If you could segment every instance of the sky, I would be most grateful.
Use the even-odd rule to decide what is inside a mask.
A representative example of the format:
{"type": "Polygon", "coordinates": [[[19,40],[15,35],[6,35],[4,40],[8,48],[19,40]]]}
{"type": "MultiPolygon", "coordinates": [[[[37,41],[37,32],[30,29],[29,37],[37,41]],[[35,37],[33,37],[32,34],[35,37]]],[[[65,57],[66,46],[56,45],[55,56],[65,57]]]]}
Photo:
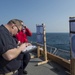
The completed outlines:
{"type": "Polygon", "coordinates": [[[36,24],[41,25],[43,23],[45,23],[46,27],[46,32],[57,32],[55,33],[60,32],[58,33],[63,32],[69,32],[69,17],[74,16],[75,16],[75,0],[0,0],[0,25],[3,24],[7,24],[7,22],[11,19],[20,19],[24,21],[24,23],[32,32],[36,32],[36,24]]]}

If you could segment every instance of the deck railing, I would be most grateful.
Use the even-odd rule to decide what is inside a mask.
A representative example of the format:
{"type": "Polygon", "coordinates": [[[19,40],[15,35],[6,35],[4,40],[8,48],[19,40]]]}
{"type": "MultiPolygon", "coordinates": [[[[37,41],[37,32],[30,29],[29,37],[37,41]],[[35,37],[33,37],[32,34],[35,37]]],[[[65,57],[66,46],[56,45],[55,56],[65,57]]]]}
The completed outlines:
{"type": "Polygon", "coordinates": [[[47,45],[47,51],[55,55],[59,56],[68,60],[70,59],[70,51],[65,50],[54,47],[47,45]]]}
{"type": "MultiPolygon", "coordinates": [[[[65,59],[70,60],[70,51],[65,50],[54,47],[47,45],[47,51],[53,54],[61,57],[65,59]]],[[[42,48],[44,46],[41,44],[39,44],[42,48]]],[[[37,45],[37,43],[35,43],[31,42],[36,45],[37,45]]]]}

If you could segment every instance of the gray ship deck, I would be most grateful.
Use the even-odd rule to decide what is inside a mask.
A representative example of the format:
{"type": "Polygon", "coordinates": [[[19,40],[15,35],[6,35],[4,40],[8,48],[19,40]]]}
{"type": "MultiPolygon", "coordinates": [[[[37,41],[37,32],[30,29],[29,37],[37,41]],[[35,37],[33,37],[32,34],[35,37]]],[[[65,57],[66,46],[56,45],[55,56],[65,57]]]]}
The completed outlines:
{"type": "Polygon", "coordinates": [[[58,64],[51,61],[46,64],[41,65],[37,66],[35,65],[39,62],[43,60],[40,59],[38,58],[34,58],[30,60],[29,64],[28,64],[26,69],[28,72],[28,74],[26,75],[70,75],[68,71],[64,68],[58,64]]]}

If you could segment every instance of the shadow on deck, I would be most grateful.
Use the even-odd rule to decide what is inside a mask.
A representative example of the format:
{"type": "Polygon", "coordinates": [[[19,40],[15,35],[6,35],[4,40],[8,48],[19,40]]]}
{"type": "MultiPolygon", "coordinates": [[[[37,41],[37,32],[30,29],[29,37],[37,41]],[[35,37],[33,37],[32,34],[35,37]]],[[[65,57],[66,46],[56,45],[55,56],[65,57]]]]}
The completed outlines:
{"type": "Polygon", "coordinates": [[[62,67],[58,64],[51,61],[46,64],[41,65],[37,66],[35,65],[39,62],[43,60],[39,59],[40,58],[34,58],[32,59],[31,59],[29,63],[26,68],[26,69],[28,72],[28,74],[26,75],[70,75],[69,71],[62,67]]]}

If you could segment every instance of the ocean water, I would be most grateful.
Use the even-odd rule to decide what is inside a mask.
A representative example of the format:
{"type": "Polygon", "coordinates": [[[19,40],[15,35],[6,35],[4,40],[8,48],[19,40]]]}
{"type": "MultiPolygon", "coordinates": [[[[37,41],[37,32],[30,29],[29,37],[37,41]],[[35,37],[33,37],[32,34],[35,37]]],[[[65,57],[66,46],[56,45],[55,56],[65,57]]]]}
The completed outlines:
{"type": "MultiPolygon", "coordinates": [[[[55,47],[61,49],[70,51],[70,38],[69,33],[46,33],[46,44],[50,46],[55,47]]],[[[36,38],[36,33],[33,33],[31,37],[28,37],[29,41],[37,42],[35,41],[37,41],[36,38]]]]}
{"type": "MultiPolygon", "coordinates": [[[[49,46],[55,47],[60,50],[61,49],[65,51],[58,51],[57,49],[56,55],[57,55],[68,60],[70,59],[70,53],[63,52],[66,51],[70,51],[70,38],[69,33],[46,33],[46,44],[49,46]],[[64,54],[64,55],[63,56],[63,54],[64,54]]],[[[33,33],[31,37],[27,38],[30,40],[28,41],[37,42],[37,40],[36,33],[33,33]]],[[[47,48],[47,50],[51,50],[49,49],[47,48]]]]}

